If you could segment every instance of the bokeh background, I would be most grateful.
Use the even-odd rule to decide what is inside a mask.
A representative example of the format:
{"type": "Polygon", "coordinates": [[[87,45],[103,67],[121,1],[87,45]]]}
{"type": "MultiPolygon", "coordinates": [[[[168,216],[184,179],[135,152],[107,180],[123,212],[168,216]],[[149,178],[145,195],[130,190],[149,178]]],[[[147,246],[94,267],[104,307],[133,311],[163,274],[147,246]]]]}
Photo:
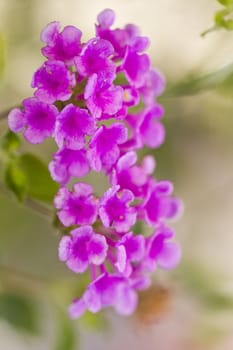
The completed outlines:
{"type": "MultiPolygon", "coordinates": [[[[122,318],[109,311],[97,317],[89,315],[79,321],[72,322],[66,317],[65,308],[75,288],[82,288],[82,279],[74,278],[57,259],[58,237],[49,220],[22,205],[8,192],[0,190],[0,348],[6,350],[68,350],[72,349],[91,350],[117,349],[154,350],[233,350],[233,155],[233,32],[221,30],[210,33],[203,38],[199,34],[212,25],[214,13],[221,7],[216,0],[88,0],[0,0],[0,64],[1,68],[0,95],[0,105],[2,111],[20,103],[21,99],[31,95],[30,83],[33,72],[43,61],[40,51],[39,33],[49,21],[58,20],[64,25],[73,24],[83,30],[85,40],[93,35],[96,15],[107,6],[117,12],[117,27],[127,23],[134,23],[140,26],[143,34],[151,38],[150,52],[154,65],[164,72],[167,80],[167,89],[159,101],[166,107],[165,121],[167,132],[166,144],[154,152],[157,162],[156,177],[171,179],[175,185],[175,193],[183,199],[185,206],[184,214],[181,220],[174,224],[178,238],[183,248],[183,259],[178,269],[171,273],[159,272],[154,275],[154,287],[141,296],[138,311],[131,318],[122,318]]],[[[55,147],[48,142],[39,147],[30,146],[30,151],[39,154],[47,163],[55,147]]],[[[7,127],[6,120],[0,120],[0,134],[3,135],[7,127]]],[[[99,189],[105,188],[104,180],[100,178],[97,183],[99,189]]],[[[4,167],[0,162],[1,179],[4,167]]],[[[29,146],[23,144],[24,150],[29,146]]]]}

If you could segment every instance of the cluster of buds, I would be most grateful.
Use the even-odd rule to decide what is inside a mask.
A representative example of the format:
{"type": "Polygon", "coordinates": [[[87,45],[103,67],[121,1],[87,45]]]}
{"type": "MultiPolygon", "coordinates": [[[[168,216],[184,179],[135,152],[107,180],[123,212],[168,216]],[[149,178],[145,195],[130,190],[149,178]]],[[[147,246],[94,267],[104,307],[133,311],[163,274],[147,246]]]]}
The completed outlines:
{"type": "Polygon", "coordinates": [[[111,306],[120,314],[130,315],[137,306],[137,292],[149,287],[151,280],[151,273],[158,267],[165,269],[175,268],[180,259],[180,246],[173,241],[174,231],[167,226],[167,220],[175,218],[179,214],[181,206],[180,200],[172,196],[173,184],[166,180],[158,181],[153,176],[156,161],[149,154],[138,162],[137,151],[145,147],[158,148],[165,140],[165,131],[161,119],[164,113],[163,107],[155,100],[163,92],[165,81],[159,70],[152,69],[149,57],[144,51],[148,48],[149,39],[140,35],[138,27],[130,23],[122,29],[111,29],[115,19],[114,11],[107,9],[98,14],[95,37],[85,43],[81,42],[82,31],[73,26],[67,26],[61,31],[59,22],[52,22],[41,32],[41,41],[46,44],[41,50],[47,61],[34,73],[31,86],[36,89],[33,97],[23,100],[23,109],[15,108],[9,114],[9,128],[15,132],[22,132],[27,141],[34,144],[43,142],[48,136],[54,138],[58,149],[49,165],[51,176],[61,186],[53,202],[60,222],[72,231],[62,237],[59,246],[59,257],[74,273],[79,274],[90,270],[90,281],[81,297],[73,301],[69,309],[70,316],[74,318],[79,317],[87,310],[95,313],[103,308],[111,306]],[[109,179],[109,189],[100,197],[96,196],[91,185],[77,180],[87,175],[90,171],[101,172],[109,179]],[[140,232],[134,228],[139,221],[147,225],[146,233],[140,232]]]}

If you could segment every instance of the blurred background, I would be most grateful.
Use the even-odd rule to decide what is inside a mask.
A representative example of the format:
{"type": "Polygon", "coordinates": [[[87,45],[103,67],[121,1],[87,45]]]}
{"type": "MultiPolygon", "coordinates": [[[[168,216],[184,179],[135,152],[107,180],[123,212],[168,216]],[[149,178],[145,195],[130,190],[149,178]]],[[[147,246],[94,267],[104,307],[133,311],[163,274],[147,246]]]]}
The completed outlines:
{"type": "MultiPolygon", "coordinates": [[[[164,72],[167,80],[167,88],[160,100],[166,110],[164,122],[167,130],[166,144],[154,152],[157,162],[156,177],[171,179],[175,185],[175,194],[183,199],[185,206],[183,218],[173,225],[177,232],[177,239],[183,247],[183,261],[173,273],[159,272],[154,275],[154,287],[141,295],[138,311],[131,318],[123,318],[109,311],[97,316],[87,315],[82,320],[71,322],[66,315],[66,307],[77,289],[81,289],[84,282],[81,278],[74,278],[57,259],[57,246],[59,238],[47,218],[18,203],[14,196],[2,188],[0,197],[0,348],[6,350],[77,350],[110,350],[121,349],[150,350],[233,350],[233,158],[233,32],[222,29],[200,37],[202,32],[212,26],[214,13],[222,7],[216,0],[88,0],[0,0],[0,101],[1,111],[19,104],[21,99],[31,95],[30,83],[33,72],[43,61],[40,51],[41,44],[39,40],[40,31],[48,22],[58,20],[63,25],[73,24],[82,30],[86,40],[94,34],[94,24],[98,13],[106,7],[114,9],[117,15],[117,27],[131,22],[139,25],[143,34],[151,38],[150,52],[154,65],[164,72]]],[[[41,147],[30,145],[30,151],[37,154],[48,163],[55,146],[47,142],[41,147]]],[[[7,128],[6,120],[0,120],[0,135],[4,134],[7,128]]],[[[98,185],[100,189],[105,186],[100,178],[98,185]]],[[[23,143],[22,147],[27,151],[27,145],[23,143]]],[[[3,166],[0,162],[2,179],[3,166]]]]}

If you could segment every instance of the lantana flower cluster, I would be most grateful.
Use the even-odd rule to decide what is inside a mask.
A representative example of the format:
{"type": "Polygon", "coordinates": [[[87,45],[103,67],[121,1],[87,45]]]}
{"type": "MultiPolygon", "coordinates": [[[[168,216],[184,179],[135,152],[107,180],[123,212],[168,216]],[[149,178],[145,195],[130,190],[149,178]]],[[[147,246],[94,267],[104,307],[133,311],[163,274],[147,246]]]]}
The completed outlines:
{"type": "Polygon", "coordinates": [[[173,186],[171,182],[166,180],[156,180],[153,176],[156,161],[149,154],[138,161],[137,151],[145,147],[154,149],[161,145],[165,138],[165,130],[161,120],[164,113],[163,107],[157,102],[157,98],[163,91],[165,83],[163,75],[156,69],[152,69],[150,58],[145,51],[149,45],[148,38],[140,35],[139,28],[131,23],[120,29],[111,29],[115,19],[114,11],[107,9],[98,14],[95,37],[84,43],[81,40],[82,32],[72,25],[61,29],[59,22],[52,22],[40,33],[43,44],[42,53],[47,59],[34,74],[31,85],[35,89],[34,97],[24,99],[22,109],[16,108],[9,113],[9,128],[15,132],[23,132],[25,139],[31,143],[36,144],[43,142],[48,136],[54,138],[58,148],[49,165],[51,176],[61,186],[53,202],[60,221],[70,232],[62,237],[59,246],[59,257],[75,274],[81,274],[89,270],[91,279],[82,296],[75,300],[69,308],[69,313],[72,318],[80,317],[87,309],[94,313],[106,307],[112,306],[118,313],[127,315],[132,313],[137,305],[138,291],[148,288],[151,282],[151,273],[158,267],[166,270],[174,268],[180,260],[180,246],[173,241],[174,235],[173,229],[168,227],[167,221],[176,217],[180,211],[181,204],[180,200],[172,196],[173,186]],[[101,172],[109,179],[109,188],[100,198],[95,194],[92,185],[79,180],[91,171],[101,172]],[[146,234],[135,229],[139,222],[147,225],[146,234]]]}

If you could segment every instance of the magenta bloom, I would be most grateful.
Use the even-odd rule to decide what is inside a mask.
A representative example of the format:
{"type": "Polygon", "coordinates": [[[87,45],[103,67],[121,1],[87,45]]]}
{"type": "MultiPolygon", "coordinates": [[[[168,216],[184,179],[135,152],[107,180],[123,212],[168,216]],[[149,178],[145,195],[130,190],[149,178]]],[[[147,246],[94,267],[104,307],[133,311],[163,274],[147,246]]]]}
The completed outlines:
{"type": "Polygon", "coordinates": [[[139,262],[144,258],[145,250],[145,239],[143,235],[139,235],[135,236],[133,232],[129,232],[122,237],[117,244],[117,261],[115,265],[118,268],[119,272],[123,273],[126,277],[130,275],[132,271],[132,268],[130,264],[131,262],[134,263],[139,262]]]}
{"type": "Polygon", "coordinates": [[[73,150],[65,148],[61,150],[54,154],[53,160],[49,163],[49,168],[52,178],[57,182],[63,185],[69,182],[71,177],[78,178],[85,176],[89,172],[90,168],[89,164],[85,150],[73,150]]]}
{"type": "Polygon", "coordinates": [[[161,220],[170,219],[177,217],[180,212],[182,205],[180,201],[176,198],[170,196],[173,190],[173,185],[168,181],[161,181],[156,183],[152,188],[144,206],[145,217],[148,224],[153,226],[159,224],[161,220]]]}
{"type": "Polygon", "coordinates": [[[143,146],[147,146],[151,148],[156,148],[160,146],[164,142],[165,136],[165,129],[163,125],[160,120],[164,113],[164,110],[161,105],[155,104],[147,108],[137,114],[131,114],[126,117],[126,121],[132,130],[132,138],[123,146],[127,148],[125,149],[142,148],[143,146]]]}
{"type": "Polygon", "coordinates": [[[97,75],[93,74],[89,79],[85,89],[84,97],[88,108],[94,117],[98,119],[100,118],[102,114],[107,114],[111,116],[115,114],[121,109],[123,101],[123,89],[119,86],[109,84],[106,80],[102,80],[98,79],[97,75]]]}
{"type": "Polygon", "coordinates": [[[41,34],[41,41],[47,45],[41,49],[42,54],[46,57],[52,60],[58,60],[66,62],[70,64],[72,63],[74,58],[81,52],[81,43],[80,41],[82,34],[80,30],[73,26],[68,26],[64,27],[63,31],[60,33],[60,27],[61,27],[59,22],[50,22],[44,29],[41,34]]]}
{"type": "Polygon", "coordinates": [[[103,170],[107,171],[111,169],[118,159],[120,154],[119,145],[126,141],[127,137],[127,130],[122,124],[116,123],[109,127],[102,125],[95,134],[91,140],[89,146],[89,155],[90,163],[93,169],[97,171],[103,170]]]}
{"type": "Polygon", "coordinates": [[[56,107],[42,102],[35,98],[28,98],[23,101],[23,105],[24,109],[23,111],[18,108],[13,109],[9,114],[8,119],[9,128],[15,132],[19,132],[23,130],[24,136],[28,142],[36,144],[43,142],[45,138],[53,136],[55,125],[56,116],[58,115],[58,111],[56,107]]]}
{"type": "Polygon", "coordinates": [[[60,188],[56,196],[54,201],[55,207],[59,210],[57,215],[60,220],[64,226],[81,225],[92,225],[96,221],[97,213],[97,201],[93,195],[93,190],[92,186],[85,183],[76,183],[73,187],[73,191],[71,192],[65,187],[60,188]]]}
{"type": "Polygon", "coordinates": [[[119,184],[121,189],[129,189],[133,193],[135,197],[141,198],[145,198],[147,194],[150,185],[151,179],[149,175],[153,173],[155,166],[155,162],[153,157],[148,156],[143,159],[141,166],[135,164],[137,160],[137,154],[133,151],[129,152],[120,157],[115,168],[112,173],[111,181],[113,185],[119,184]]]}
{"type": "Polygon", "coordinates": [[[59,246],[59,257],[61,261],[65,261],[67,266],[73,271],[77,273],[82,273],[88,268],[89,264],[100,265],[104,262],[107,252],[108,247],[104,236],[96,233],[93,231],[91,226],[82,226],[82,227],[75,229],[71,231],[71,236],[64,236],[61,240],[59,246]]]}
{"type": "Polygon", "coordinates": [[[111,82],[114,80],[116,69],[116,65],[111,61],[109,57],[113,55],[114,51],[113,47],[110,42],[106,40],[98,38],[94,38],[87,42],[82,51],[79,57],[75,58],[75,62],[78,72],[83,76],[91,76],[92,74],[96,74],[102,79],[106,79],[111,82]]]}
{"type": "Polygon", "coordinates": [[[174,232],[169,228],[163,227],[156,232],[148,239],[147,252],[147,259],[146,263],[149,269],[152,271],[155,269],[156,265],[163,269],[172,269],[176,267],[180,260],[181,256],[181,251],[180,247],[177,243],[170,241],[174,236],[174,232]]]}
{"type": "Polygon", "coordinates": [[[42,101],[49,103],[53,103],[57,100],[66,101],[71,97],[72,93],[72,88],[74,85],[74,77],[70,71],[69,72],[64,63],[60,61],[46,61],[34,74],[31,85],[33,88],[37,88],[34,95],[42,101]]]}
{"type": "Polygon", "coordinates": [[[103,29],[109,29],[113,24],[115,20],[115,14],[113,10],[109,9],[106,9],[99,13],[98,17],[97,15],[97,20],[99,24],[99,26],[103,29]]]}
{"type": "Polygon", "coordinates": [[[134,201],[134,197],[131,191],[127,190],[123,190],[119,193],[119,186],[114,187],[116,188],[111,188],[107,191],[105,193],[102,198],[100,202],[99,215],[105,227],[113,227],[118,232],[127,232],[135,224],[136,220],[136,210],[134,207],[130,207],[130,203],[134,201]]]}
{"type": "Polygon", "coordinates": [[[159,70],[155,69],[148,71],[146,75],[145,74],[145,79],[143,84],[139,89],[139,91],[145,104],[148,105],[153,105],[157,96],[160,96],[164,90],[165,86],[165,79],[163,75],[159,70]]]}
{"type": "Polygon", "coordinates": [[[140,54],[136,52],[133,50],[128,49],[125,56],[122,66],[122,70],[123,69],[128,80],[131,84],[137,88],[142,87],[145,81],[145,74],[149,72],[150,66],[150,62],[149,58],[147,54],[140,54]]]}
{"type": "Polygon", "coordinates": [[[111,9],[106,9],[100,13],[97,18],[98,22],[98,25],[96,25],[96,32],[97,36],[109,41],[113,46],[115,50],[116,58],[123,58],[128,47],[131,47],[133,51],[137,51],[140,52],[145,50],[149,45],[149,39],[145,37],[140,36],[140,30],[136,25],[132,24],[128,24],[122,29],[117,28],[115,29],[110,29],[115,20],[115,14],[111,9]]]}
{"type": "MultiPolygon", "coordinates": [[[[31,86],[36,89],[34,93],[35,97],[24,100],[22,109],[14,108],[9,115],[9,127],[16,132],[22,131],[26,139],[32,143],[39,143],[51,135],[55,141],[58,149],[49,165],[50,176],[61,186],[54,200],[57,217],[60,221],[62,237],[59,246],[59,258],[75,273],[87,273],[85,279],[89,279],[81,297],[73,302],[69,309],[70,318],[80,317],[86,310],[95,313],[106,307],[113,307],[121,315],[130,315],[137,307],[137,291],[148,288],[152,281],[151,274],[157,267],[168,269],[174,268],[180,260],[180,247],[173,242],[174,232],[167,227],[167,221],[176,218],[182,209],[182,201],[172,196],[173,184],[166,180],[158,180],[154,177],[155,159],[144,150],[138,156],[137,151],[144,147],[157,148],[165,141],[165,130],[161,120],[164,113],[163,107],[157,103],[156,98],[164,91],[165,79],[157,69],[152,68],[150,58],[145,51],[149,45],[149,38],[141,36],[139,28],[133,24],[128,24],[121,28],[112,28],[115,20],[115,13],[110,9],[106,9],[98,15],[95,36],[86,42],[81,42],[82,32],[73,26],[67,26],[62,29],[59,22],[52,22],[41,32],[41,40],[45,44],[41,51],[47,60],[34,74],[31,86]],[[94,194],[92,186],[79,179],[89,174],[92,170],[103,174],[109,181],[109,187],[99,198],[94,194]],[[137,219],[141,222],[142,232],[138,233],[137,219]]],[[[91,177],[96,183],[94,187],[98,186],[99,179],[91,177]]]]}
{"type": "Polygon", "coordinates": [[[142,144],[147,146],[151,148],[156,148],[160,146],[164,142],[165,138],[165,129],[163,125],[159,120],[163,114],[163,109],[160,105],[156,105],[151,108],[143,113],[141,117],[140,123],[137,130],[138,134],[138,136],[142,144]]]}
{"type": "Polygon", "coordinates": [[[119,313],[123,315],[128,315],[132,314],[135,310],[137,305],[137,295],[133,288],[131,287],[129,282],[126,278],[115,275],[111,275],[106,273],[102,275],[88,286],[86,291],[81,299],[75,300],[69,309],[69,313],[71,318],[75,318],[79,317],[87,310],[88,310],[94,313],[99,312],[103,308],[111,306],[119,313]]]}
{"type": "Polygon", "coordinates": [[[85,147],[85,135],[92,135],[94,131],[94,124],[95,124],[93,116],[89,114],[87,110],[77,107],[72,104],[68,104],[60,113],[57,119],[56,125],[55,138],[57,143],[60,148],[64,146],[71,149],[80,149],[85,147]]]}

